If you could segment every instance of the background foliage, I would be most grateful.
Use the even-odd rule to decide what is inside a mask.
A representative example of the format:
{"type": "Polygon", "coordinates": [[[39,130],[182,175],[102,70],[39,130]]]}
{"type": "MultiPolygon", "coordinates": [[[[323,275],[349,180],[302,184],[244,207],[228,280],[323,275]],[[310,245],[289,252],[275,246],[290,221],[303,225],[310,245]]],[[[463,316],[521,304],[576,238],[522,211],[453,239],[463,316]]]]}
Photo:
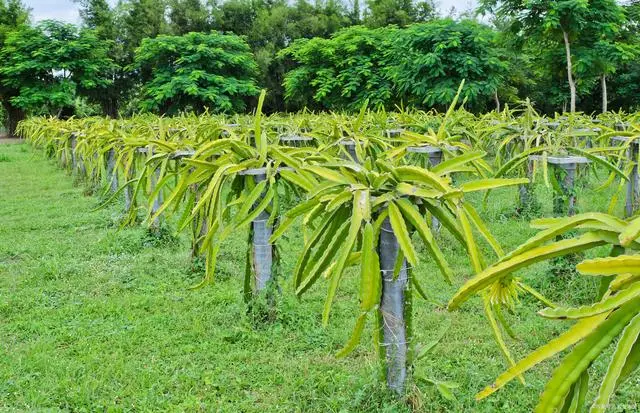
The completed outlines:
{"type": "Polygon", "coordinates": [[[79,29],[59,23],[32,25],[29,8],[19,0],[0,0],[0,50],[17,45],[6,45],[7,39],[30,38],[37,31],[44,33],[57,26],[76,35],[56,40],[66,49],[75,47],[70,42],[92,45],[88,54],[37,55],[38,45],[23,45],[18,56],[24,62],[38,60],[42,69],[67,67],[68,79],[61,78],[55,68],[41,87],[30,84],[34,68],[16,73],[15,61],[0,62],[0,72],[20,75],[24,82],[4,76],[0,81],[0,98],[6,115],[6,126],[11,130],[26,113],[72,114],[77,112],[74,102],[98,103],[103,114],[111,117],[126,116],[141,110],[168,113],[191,110],[244,111],[247,97],[255,95],[254,87],[232,79],[255,79],[255,87],[270,90],[264,105],[267,112],[304,109],[354,110],[367,100],[374,106],[414,105],[421,109],[441,108],[451,99],[460,80],[466,78],[467,109],[478,112],[496,109],[529,98],[540,111],[548,114],[570,108],[570,93],[565,46],[569,45],[577,110],[589,113],[606,109],[631,111],[640,106],[640,91],[638,87],[640,1],[616,2],[612,0],[531,1],[508,1],[482,0],[477,11],[443,12],[430,0],[340,0],[298,1],[230,0],[215,2],[200,0],[123,0],[112,6],[107,0],[78,0],[81,22],[79,29]],[[241,52],[244,62],[220,71],[199,58],[220,52],[204,49],[222,46],[241,52]],[[212,89],[212,75],[223,77],[230,90],[212,89]],[[162,73],[152,77],[148,67],[156,64],[163,67],[162,73]],[[87,65],[97,68],[91,80],[84,79],[87,65]],[[203,70],[197,80],[184,75],[192,69],[203,70]],[[210,43],[210,39],[227,39],[229,43],[210,43]],[[244,41],[226,36],[239,35],[244,41]],[[168,64],[179,59],[180,65],[168,64]]]}
{"type": "Polygon", "coordinates": [[[199,113],[207,109],[217,112],[245,111],[247,97],[257,95],[259,90],[254,79],[257,74],[257,66],[247,43],[238,36],[214,33],[208,34],[192,32],[182,36],[160,36],[154,39],[144,39],[135,56],[134,67],[139,72],[143,85],[142,89],[143,99],[141,105],[142,109],[167,114],[174,114],[180,110],[191,110],[199,113]]]}

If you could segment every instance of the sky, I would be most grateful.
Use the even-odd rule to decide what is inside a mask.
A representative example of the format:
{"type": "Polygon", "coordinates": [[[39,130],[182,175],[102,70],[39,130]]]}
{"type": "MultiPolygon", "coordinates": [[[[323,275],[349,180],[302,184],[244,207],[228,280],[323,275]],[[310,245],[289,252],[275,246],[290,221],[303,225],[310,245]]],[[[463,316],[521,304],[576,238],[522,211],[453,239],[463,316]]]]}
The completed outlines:
{"type": "MultiPolygon", "coordinates": [[[[22,0],[26,5],[32,9],[32,14],[34,21],[38,21],[50,19],[60,20],[71,23],[79,23],[78,6],[71,0],[22,0]]],[[[439,0],[438,3],[442,12],[448,12],[451,7],[455,7],[459,11],[469,10],[467,9],[474,7],[477,2],[476,0],[439,0]]]]}

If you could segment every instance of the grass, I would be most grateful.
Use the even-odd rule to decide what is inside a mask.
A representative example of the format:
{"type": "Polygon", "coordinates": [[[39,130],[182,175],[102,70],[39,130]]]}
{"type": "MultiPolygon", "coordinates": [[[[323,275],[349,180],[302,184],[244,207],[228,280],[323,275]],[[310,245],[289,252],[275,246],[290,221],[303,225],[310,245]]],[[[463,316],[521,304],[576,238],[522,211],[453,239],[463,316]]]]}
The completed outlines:
{"type": "MultiPolygon", "coordinates": [[[[293,411],[316,412],[491,411],[530,412],[557,360],[544,363],[527,374],[525,387],[515,382],[483,402],[476,402],[473,396],[506,368],[476,298],[452,314],[444,309],[445,302],[471,273],[461,248],[442,233],[444,250],[457,275],[453,286],[446,285],[425,253],[415,273],[436,303],[414,299],[413,326],[417,343],[428,343],[449,325],[441,344],[415,366],[416,375],[458,383],[454,401],[444,399],[432,385],[418,384],[409,388],[408,404],[394,399],[378,381],[379,373],[369,325],[363,343],[348,358],[336,359],[334,355],[350,335],[358,305],[354,272],[349,273],[337,297],[329,327],[322,328],[320,319],[326,283],[319,283],[300,302],[293,297],[289,280],[282,280],[283,292],[275,322],[256,325],[246,313],[241,294],[246,233],[235,234],[222,250],[215,284],[195,291],[188,288],[198,282],[200,275],[192,272],[187,238],[182,237],[176,242],[153,247],[143,227],[118,230],[119,205],[94,212],[98,199],[83,195],[83,188],[39,152],[23,145],[0,145],[0,293],[0,411],[64,410],[75,411],[221,411],[226,412],[293,411]]],[[[567,323],[544,320],[534,313],[541,306],[524,296],[514,314],[508,314],[519,340],[507,340],[518,359],[566,328],[567,323]]],[[[562,303],[581,303],[592,299],[597,286],[589,279],[573,276],[553,277],[546,263],[520,274],[549,297],[562,303]]],[[[483,215],[508,251],[534,233],[525,221],[512,217],[515,191],[496,191],[483,215]]],[[[611,411],[622,411],[640,400],[640,379],[636,377],[620,389],[611,411]]],[[[284,274],[290,274],[300,245],[300,234],[293,233],[282,245],[284,274]]],[[[584,191],[578,194],[582,210],[605,210],[609,195],[584,191]]],[[[542,187],[538,193],[546,213],[550,213],[551,197],[542,187]]],[[[603,374],[605,360],[599,360],[593,368],[595,376],[603,374]]]]}

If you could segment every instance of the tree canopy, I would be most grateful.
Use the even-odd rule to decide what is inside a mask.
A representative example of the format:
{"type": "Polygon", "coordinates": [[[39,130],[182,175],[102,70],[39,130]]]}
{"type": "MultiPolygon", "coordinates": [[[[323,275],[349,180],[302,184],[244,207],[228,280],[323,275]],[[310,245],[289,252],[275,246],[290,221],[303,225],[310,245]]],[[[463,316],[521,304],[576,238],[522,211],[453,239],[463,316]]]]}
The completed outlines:
{"type": "Polygon", "coordinates": [[[442,108],[450,101],[463,78],[465,104],[472,112],[499,109],[502,103],[515,103],[528,98],[541,112],[631,110],[640,107],[638,72],[640,65],[640,4],[637,0],[621,3],[611,0],[481,0],[477,10],[444,16],[433,0],[221,0],[122,0],[114,4],[107,0],[76,0],[82,22],[78,27],[52,22],[31,24],[29,8],[19,0],[0,0],[0,54],[10,57],[0,64],[0,99],[10,132],[24,113],[59,114],[61,109],[116,117],[139,112],[175,113],[188,110],[226,112],[245,111],[247,102],[261,87],[269,90],[263,109],[268,112],[300,109],[357,110],[366,101],[370,106],[391,108],[401,104],[427,109],[442,108]],[[37,54],[50,39],[66,52],[37,54]],[[220,62],[209,62],[205,56],[224,56],[220,62]]]}
{"type": "Polygon", "coordinates": [[[243,111],[246,107],[246,98],[259,94],[259,89],[255,81],[257,66],[247,43],[241,38],[235,35],[226,35],[215,33],[207,34],[192,32],[182,36],[171,36],[163,35],[153,39],[145,39],[136,53],[133,68],[139,72],[143,83],[141,107],[146,110],[155,111],[165,114],[173,114],[185,109],[200,112],[207,109],[213,112],[226,112],[243,111]]]}
{"type": "Polygon", "coordinates": [[[108,87],[112,82],[104,75],[111,67],[112,63],[107,54],[107,43],[101,42],[91,30],[79,29],[73,25],[52,21],[44,21],[33,27],[25,25],[7,35],[3,47],[0,51],[0,58],[3,62],[0,68],[0,80],[10,103],[17,108],[34,113],[61,113],[64,109],[73,107],[77,97],[84,95],[91,91],[102,90],[108,87]]]}

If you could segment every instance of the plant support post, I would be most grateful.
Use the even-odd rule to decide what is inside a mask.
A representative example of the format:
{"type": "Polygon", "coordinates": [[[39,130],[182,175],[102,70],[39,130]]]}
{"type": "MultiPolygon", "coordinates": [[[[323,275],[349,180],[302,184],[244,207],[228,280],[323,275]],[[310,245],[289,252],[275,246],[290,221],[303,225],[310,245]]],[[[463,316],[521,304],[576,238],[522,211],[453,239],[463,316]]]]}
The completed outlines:
{"type": "MultiPolygon", "coordinates": [[[[565,175],[561,182],[558,182],[561,188],[562,194],[557,194],[554,197],[554,204],[553,209],[555,214],[571,216],[575,215],[575,207],[576,201],[575,190],[575,176],[578,165],[589,164],[590,160],[584,157],[578,156],[548,156],[546,162],[554,168],[555,173],[560,170],[565,170],[565,175]]],[[[529,160],[542,160],[542,156],[538,155],[530,155],[529,160]]]]}
{"type": "Polygon", "coordinates": [[[630,174],[627,184],[627,188],[625,208],[625,217],[632,217],[638,208],[638,202],[640,195],[638,185],[638,165],[639,147],[640,145],[636,140],[629,145],[628,152],[628,161],[633,163],[633,167],[630,174]]]}
{"type": "MultiPolygon", "coordinates": [[[[270,214],[267,210],[263,210],[251,223],[252,239],[251,251],[253,264],[254,288],[254,292],[256,295],[266,290],[273,277],[272,271],[273,257],[273,246],[269,241],[271,237],[273,228],[269,225],[270,214]]],[[[264,168],[252,169],[242,172],[243,175],[251,175],[257,184],[267,179],[265,167],[264,168]]],[[[255,202],[259,203],[260,199],[255,202]]]]}
{"type": "MultiPolygon", "coordinates": [[[[134,201],[133,197],[134,195],[134,190],[130,183],[124,188],[125,206],[125,211],[129,211],[133,205],[134,201]]],[[[135,161],[131,166],[127,178],[126,176],[127,181],[131,180],[135,174],[135,161]]]]}
{"type": "MultiPolygon", "coordinates": [[[[441,148],[433,146],[414,146],[407,148],[408,153],[428,154],[429,163],[430,167],[434,167],[440,164],[443,160],[443,152],[441,148]]],[[[436,217],[432,216],[431,221],[431,227],[435,234],[439,234],[440,227],[440,223],[436,217]]],[[[458,148],[451,146],[447,148],[452,151],[457,151],[458,148]]]]}
{"type": "Polygon", "coordinates": [[[76,152],[77,142],[77,133],[73,132],[70,137],[71,143],[71,157],[72,161],[71,163],[72,169],[72,173],[76,172],[77,165],[78,165],[76,152]]]}
{"type": "MultiPolygon", "coordinates": [[[[429,157],[430,167],[434,167],[438,165],[442,162],[443,158],[443,154],[442,150],[430,153],[429,152],[429,157]]],[[[431,225],[432,229],[436,234],[440,234],[440,222],[436,217],[432,215],[431,220],[431,225]]]]}
{"type": "Polygon", "coordinates": [[[386,363],[385,370],[386,380],[389,388],[400,395],[404,390],[407,374],[408,345],[407,340],[407,325],[405,315],[405,302],[409,286],[406,260],[403,260],[399,273],[394,277],[395,264],[400,250],[398,241],[392,229],[389,217],[382,224],[379,241],[379,255],[382,283],[382,295],[379,309],[382,322],[382,340],[381,345],[384,350],[386,363]]]}
{"type": "MultiPolygon", "coordinates": [[[[519,184],[519,196],[520,206],[521,210],[525,210],[529,205],[531,201],[531,196],[532,188],[530,183],[525,184],[519,184]]],[[[529,160],[527,162],[527,178],[529,178],[531,183],[533,180],[533,161],[529,160]]]]}
{"type": "Polygon", "coordinates": [[[111,192],[116,192],[118,188],[118,180],[116,164],[116,158],[115,151],[113,148],[108,151],[107,156],[107,177],[111,192]]]}
{"type": "Polygon", "coordinates": [[[563,189],[568,197],[567,214],[569,216],[575,215],[575,203],[576,199],[574,191],[575,181],[575,176],[577,168],[577,163],[571,163],[567,164],[563,167],[565,169],[566,173],[563,183],[563,189]]]}
{"type": "Polygon", "coordinates": [[[340,141],[340,145],[342,145],[346,151],[346,154],[344,154],[343,158],[347,160],[352,160],[357,163],[361,163],[357,156],[356,148],[356,144],[354,140],[350,139],[343,139],[340,141]]]}
{"type": "Polygon", "coordinates": [[[576,198],[574,193],[575,175],[577,168],[577,163],[565,163],[561,164],[554,164],[554,168],[558,171],[558,167],[566,172],[562,182],[559,182],[562,192],[562,196],[556,196],[554,200],[554,213],[560,215],[566,214],[566,216],[571,216],[575,215],[575,202],[576,198]]]}

